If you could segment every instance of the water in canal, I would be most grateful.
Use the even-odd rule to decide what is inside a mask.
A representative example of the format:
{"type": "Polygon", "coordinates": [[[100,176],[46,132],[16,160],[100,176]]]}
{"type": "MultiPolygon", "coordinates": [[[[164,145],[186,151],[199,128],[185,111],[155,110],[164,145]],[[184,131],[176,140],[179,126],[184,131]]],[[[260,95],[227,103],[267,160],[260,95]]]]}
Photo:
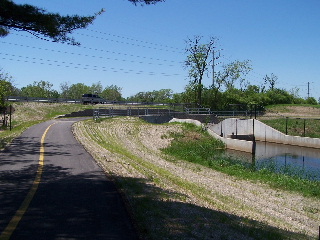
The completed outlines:
{"type": "Polygon", "coordinates": [[[261,169],[266,168],[272,170],[276,172],[284,172],[287,174],[295,175],[312,180],[316,180],[320,181],[320,149],[307,148],[280,144],[276,144],[263,142],[256,142],[256,152],[254,156],[251,154],[237,151],[227,150],[227,154],[232,156],[236,158],[251,164],[257,169],[261,169]]]}

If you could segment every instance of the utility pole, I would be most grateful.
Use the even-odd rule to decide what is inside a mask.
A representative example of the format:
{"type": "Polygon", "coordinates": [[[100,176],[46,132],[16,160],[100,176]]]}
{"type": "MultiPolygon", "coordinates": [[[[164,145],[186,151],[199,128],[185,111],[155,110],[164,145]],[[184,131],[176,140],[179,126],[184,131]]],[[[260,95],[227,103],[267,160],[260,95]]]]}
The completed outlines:
{"type": "Polygon", "coordinates": [[[308,82],[308,90],[307,95],[309,99],[310,89],[310,82],[308,82]]]}
{"type": "Polygon", "coordinates": [[[218,52],[219,52],[219,56],[215,57],[215,47],[211,48],[213,49],[212,52],[212,58],[213,56],[212,61],[212,87],[216,86],[215,85],[215,73],[214,69],[215,65],[215,60],[216,60],[220,58],[220,51],[224,49],[219,49],[218,52]]]}
{"type": "Polygon", "coordinates": [[[214,48],[216,47],[213,47],[212,53],[213,57],[212,62],[212,88],[214,88],[215,84],[215,83],[214,76],[215,78],[214,73],[215,59],[215,52],[214,48]]]}

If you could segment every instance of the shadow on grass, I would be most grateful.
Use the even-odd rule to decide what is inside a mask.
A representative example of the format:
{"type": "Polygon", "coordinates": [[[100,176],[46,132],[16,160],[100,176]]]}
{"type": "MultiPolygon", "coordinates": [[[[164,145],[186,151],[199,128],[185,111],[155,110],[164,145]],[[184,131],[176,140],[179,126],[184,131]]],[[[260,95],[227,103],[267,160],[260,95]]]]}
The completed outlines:
{"type": "Polygon", "coordinates": [[[308,236],[276,228],[265,223],[219,211],[214,210],[188,203],[183,202],[186,196],[173,192],[164,190],[149,183],[145,179],[129,178],[121,178],[115,178],[121,188],[125,187],[124,191],[128,191],[132,199],[129,199],[135,217],[138,225],[139,231],[143,239],[224,239],[313,239],[308,236]]]}

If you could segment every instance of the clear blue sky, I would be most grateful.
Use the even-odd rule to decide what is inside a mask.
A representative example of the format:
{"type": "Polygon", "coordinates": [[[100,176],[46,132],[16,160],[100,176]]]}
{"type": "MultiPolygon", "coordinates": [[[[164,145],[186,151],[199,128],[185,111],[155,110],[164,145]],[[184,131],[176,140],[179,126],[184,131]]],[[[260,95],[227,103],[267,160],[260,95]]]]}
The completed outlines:
{"type": "MultiPolygon", "coordinates": [[[[13,77],[15,85],[20,88],[36,81],[44,80],[54,84],[54,88],[58,90],[61,83],[66,82],[70,84],[79,83],[90,85],[100,81],[104,87],[114,84],[122,88],[123,97],[127,97],[142,91],[149,91],[169,88],[176,92],[182,92],[188,83],[187,70],[183,68],[183,62],[186,58],[185,49],[185,40],[196,35],[204,35],[204,43],[211,35],[220,39],[217,48],[223,49],[216,71],[223,64],[236,60],[251,60],[253,71],[247,77],[251,84],[262,85],[264,75],[273,73],[279,78],[276,87],[288,90],[298,88],[301,97],[307,97],[308,82],[310,82],[310,97],[320,98],[320,0],[170,0],[150,6],[135,6],[126,0],[53,0],[49,1],[37,0],[15,0],[16,3],[28,3],[44,8],[48,11],[63,14],[91,15],[103,8],[107,11],[96,19],[95,23],[86,29],[76,31],[72,36],[81,43],[80,47],[43,41],[27,33],[12,31],[11,35],[0,39],[0,67],[13,77]]],[[[203,82],[207,87],[213,82],[208,78],[203,82]]]]}

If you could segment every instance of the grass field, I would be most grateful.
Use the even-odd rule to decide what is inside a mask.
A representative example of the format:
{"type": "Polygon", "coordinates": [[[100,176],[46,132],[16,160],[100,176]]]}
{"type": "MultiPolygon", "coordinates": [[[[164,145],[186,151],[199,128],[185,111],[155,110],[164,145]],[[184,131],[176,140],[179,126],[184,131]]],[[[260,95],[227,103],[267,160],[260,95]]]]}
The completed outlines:
{"type": "Polygon", "coordinates": [[[316,138],[320,138],[320,105],[276,105],[267,107],[266,116],[261,117],[259,120],[285,134],[295,136],[307,137],[316,138]]]}

